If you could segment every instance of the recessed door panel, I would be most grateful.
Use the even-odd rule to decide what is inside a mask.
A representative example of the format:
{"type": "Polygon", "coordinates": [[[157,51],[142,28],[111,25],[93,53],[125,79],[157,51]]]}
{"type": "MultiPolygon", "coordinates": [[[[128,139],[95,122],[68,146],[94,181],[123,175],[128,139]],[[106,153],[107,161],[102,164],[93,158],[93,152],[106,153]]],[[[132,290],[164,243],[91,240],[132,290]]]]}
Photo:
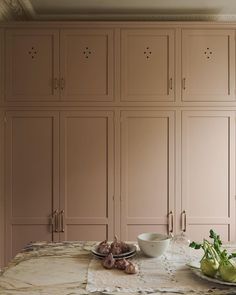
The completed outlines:
{"type": "Polygon", "coordinates": [[[167,101],[174,100],[174,32],[171,30],[122,30],[121,49],[121,99],[124,101],[167,101]]]}
{"type": "Polygon", "coordinates": [[[9,101],[13,100],[16,101],[27,101],[54,100],[59,98],[59,89],[58,85],[59,71],[59,42],[59,32],[51,30],[8,30],[6,34],[6,99],[9,101]]]}
{"type": "Polygon", "coordinates": [[[107,239],[107,226],[103,224],[96,224],[90,225],[84,224],[86,225],[80,224],[81,225],[76,224],[74,225],[68,225],[66,230],[67,232],[67,240],[72,240],[72,241],[76,240],[89,241],[93,240],[96,241],[101,241],[107,239]]]}
{"type": "Polygon", "coordinates": [[[235,95],[234,91],[235,87],[235,70],[234,64],[235,58],[234,31],[230,30],[183,30],[182,41],[182,54],[183,78],[182,97],[184,101],[226,101],[235,100],[235,95]]]}

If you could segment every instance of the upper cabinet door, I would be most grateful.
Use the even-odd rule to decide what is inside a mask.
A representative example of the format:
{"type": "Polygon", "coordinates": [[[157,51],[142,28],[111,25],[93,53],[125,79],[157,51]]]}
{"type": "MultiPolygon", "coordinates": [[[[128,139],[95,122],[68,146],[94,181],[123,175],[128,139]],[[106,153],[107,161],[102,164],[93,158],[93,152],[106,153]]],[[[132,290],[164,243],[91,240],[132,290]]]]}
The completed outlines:
{"type": "Polygon", "coordinates": [[[61,93],[63,100],[92,101],[113,101],[113,30],[95,29],[78,29],[76,30],[63,30],[61,33],[60,61],[61,77],[60,83],[61,93]]]}
{"type": "Polygon", "coordinates": [[[6,101],[29,101],[54,100],[58,98],[58,93],[59,89],[58,85],[59,65],[59,38],[58,31],[45,29],[37,30],[30,30],[26,29],[18,30],[7,30],[6,35],[6,101]]]}
{"type": "Polygon", "coordinates": [[[145,102],[152,101],[174,101],[174,30],[140,29],[132,29],[127,30],[123,30],[121,36],[121,101],[141,101],[145,102]]]}
{"type": "Polygon", "coordinates": [[[182,39],[182,101],[231,101],[235,100],[235,40],[235,34],[233,30],[183,30],[182,39]]]}

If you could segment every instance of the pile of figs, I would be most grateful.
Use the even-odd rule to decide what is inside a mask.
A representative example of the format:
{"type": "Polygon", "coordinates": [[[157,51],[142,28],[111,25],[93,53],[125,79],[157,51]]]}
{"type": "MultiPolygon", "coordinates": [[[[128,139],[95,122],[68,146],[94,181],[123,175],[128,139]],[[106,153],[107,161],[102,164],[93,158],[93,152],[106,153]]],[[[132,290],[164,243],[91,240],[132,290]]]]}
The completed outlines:
{"type": "Polygon", "coordinates": [[[105,240],[100,243],[97,248],[97,252],[102,253],[100,254],[105,254],[106,256],[102,262],[103,267],[107,269],[111,269],[115,268],[120,270],[124,270],[126,274],[136,274],[138,271],[138,267],[134,263],[127,260],[125,258],[117,259],[114,258],[113,255],[119,255],[125,253],[129,251],[129,245],[122,241],[118,241],[117,237],[115,235],[114,241],[110,244],[105,240]]]}

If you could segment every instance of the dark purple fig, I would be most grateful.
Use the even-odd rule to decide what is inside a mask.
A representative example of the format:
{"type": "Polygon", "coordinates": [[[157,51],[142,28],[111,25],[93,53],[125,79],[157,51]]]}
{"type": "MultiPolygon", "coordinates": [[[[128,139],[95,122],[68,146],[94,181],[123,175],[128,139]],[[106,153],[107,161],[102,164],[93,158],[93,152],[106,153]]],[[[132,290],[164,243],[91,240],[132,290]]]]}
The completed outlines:
{"type": "Polygon", "coordinates": [[[115,266],[116,268],[121,270],[125,270],[126,268],[129,264],[129,262],[125,259],[120,259],[115,262],[115,266]]]}
{"type": "Polygon", "coordinates": [[[118,255],[122,253],[122,249],[120,241],[119,243],[118,240],[117,236],[115,236],[110,248],[110,252],[114,255],[118,255]]]}
{"type": "Polygon", "coordinates": [[[97,252],[103,254],[107,254],[105,255],[109,254],[110,250],[110,247],[106,240],[103,241],[99,244],[97,248],[97,252]]]}
{"type": "Polygon", "coordinates": [[[115,258],[114,260],[113,256],[111,252],[109,255],[105,257],[102,263],[103,266],[108,269],[112,269],[115,265],[115,258]]]}

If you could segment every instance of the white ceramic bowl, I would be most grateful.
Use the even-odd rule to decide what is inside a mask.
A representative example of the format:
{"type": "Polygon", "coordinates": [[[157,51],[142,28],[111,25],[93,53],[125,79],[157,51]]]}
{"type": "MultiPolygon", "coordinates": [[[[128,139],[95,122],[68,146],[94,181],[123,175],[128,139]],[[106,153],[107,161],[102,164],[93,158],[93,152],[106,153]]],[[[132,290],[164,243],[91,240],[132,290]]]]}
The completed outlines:
{"type": "Polygon", "coordinates": [[[139,246],[143,253],[150,257],[158,257],[162,255],[167,249],[169,245],[170,241],[171,238],[168,236],[163,234],[155,233],[142,233],[137,237],[138,243],[139,246]]]}

